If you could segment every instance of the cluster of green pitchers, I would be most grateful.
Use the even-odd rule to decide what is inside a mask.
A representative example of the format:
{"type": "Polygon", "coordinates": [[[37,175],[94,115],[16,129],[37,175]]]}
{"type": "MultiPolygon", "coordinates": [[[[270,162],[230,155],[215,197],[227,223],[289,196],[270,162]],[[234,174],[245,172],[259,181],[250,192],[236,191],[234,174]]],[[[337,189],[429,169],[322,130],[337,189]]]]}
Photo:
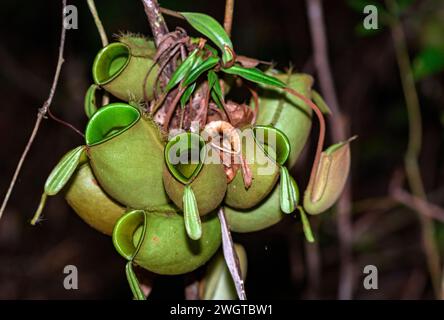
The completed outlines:
{"type": "MultiPolygon", "coordinates": [[[[211,146],[198,134],[184,132],[168,140],[151,117],[130,104],[131,101],[152,100],[157,67],[153,62],[155,50],[152,42],[138,37],[124,37],[104,48],[97,55],[93,65],[93,77],[96,85],[121,100],[96,109],[87,103],[86,111],[90,118],[85,130],[85,144],[67,153],[53,170],[47,180],[38,213],[42,211],[47,195],[54,195],[63,189],[67,202],[84,221],[97,230],[112,237],[115,248],[126,259],[150,271],[160,274],[180,274],[189,272],[204,264],[216,253],[221,243],[221,229],[217,214],[218,208],[223,207],[231,230],[235,232],[249,232],[261,230],[277,223],[288,213],[294,212],[299,200],[299,191],[288,171],[296,162],[306,142],[311,129],[311,109],[302,101],[278,89],[264,89],[260,97],[260,106],[255,125],[240,129],[254,141],[253,145],[242,142],[242,154],[249,165],[252,177],[251,187],[245,187],[241,169],[229,184],[222,163],[207,163],[201,155],[196,163],[173,162],[172,157],[181,155],[184,151],[205,154],[211,146]],[[275,135],[277,144],[269,146],[263,136],[275,135]],[[260,174],[264,166],[268,168],[267,174],[260,174]],[[255,148],[255,152],[248,152],[250,148],[255,148]]],[[[311,95],[312,77],[302,74],[275,74],[288,85],[310,99],[311,95]]],[[[313,197],[307,200],[307,212],[314,214],[324,211],[336,200],[331,197],[325,200],[323,194],[331,186],[327,183],[314,203],[310,203],[313,197]]],[[[349,158],[348,150],[340,145],[331,152],[346,149],[345,158],[349,158]]],[[[335,186],[342,190],[343,181],[339,181],[335,186]]]]}

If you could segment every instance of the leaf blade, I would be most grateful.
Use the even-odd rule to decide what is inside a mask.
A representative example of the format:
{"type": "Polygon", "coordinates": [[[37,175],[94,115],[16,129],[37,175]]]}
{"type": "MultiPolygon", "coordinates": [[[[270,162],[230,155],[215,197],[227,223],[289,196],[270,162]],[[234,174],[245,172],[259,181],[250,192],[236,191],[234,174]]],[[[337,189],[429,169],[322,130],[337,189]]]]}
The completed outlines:
{"type": "Polygon", "coordinates": [[[184,189],[183,200],[183,206],[185,226],[188,235],[191,239],[195,240],[199,240],[202,235],[202,230],[201,221],[198,208],[196,199],[193,191],[190,185],[186,185],[184,189]]]}
{"type": "Polygon", "coordinates": [[[184,92],[180,100],[181,107],[184,108],[186,104],[190,98],[194,91],[196,86],[196,85],[195,81],[192,85],[188,86],[188,87],[184,92]]]}
{"type": "Polygon", "coordinates": [[[44,189],[46,194],[51,196],[57,194],[66,184],[69,180],[76,169],[79,163],[85,148],[84,146],[80,146],[65,154],[56,166],[51,172],[46,181],[44,189]]]}
{"type": "Polygon", "coordinates": [[[222,68],[221,70],[226,73],[230,74],[237,75],[247,80],[260,84],[269,85],[282,88],[286,87],[286,84],[280,80],[272,76],[266,74],[262,71],[256,68],[246,68],[236,65],[231,66],[233,67],[227,68],[222,68]]]}
{"type": "Polygon", "coordinates": [[[301,216],[301,220],[303,228],[303,231],[307,241],[311,243],[315,242],[315,241],[310,224],[305,212],[302,206],[298,206],[297,208],[299,211],[301,216]]]}
{"type": "Polygon", "coordinates": [[[219,78],[216,73],[212,70],[211,69],[208,73],[208,81],[209,89],[211,93],[211,96],[213,100],[217,105],[220,109],[224,109],[224,98],[221,87],[219,82],[219,78]]]}
{"type": "Polygon", "coordinates": [[[284,213],[288,214],[292,213],[296,209],[299,199],[299,190],[296,183],[289,173],[287,168],[285,166],[281,166],[280,175],[280,205],[281,209],[284,213]]]}
{"type": "Polygon", "coordinates": [[[226,46],[233,50],[233,46],[230,38],[227,34],[222,26],[215,19],[208,15],[200,13],[194,12],[181,12],[181,14],[193,28],[204,35],[214,43],[222,52],[222,58],[224,63],[230,62],[234,58],[232,54],[229,50],[226,50],[226,46]]]}
{"type": "Polygon", "coordinates": [[[178,67],[174,72],[171,77],[170,80],[165,88],[165,92],[169,92],[172,89],[186,76],[193,66],[195,62],[197,57],[198,49],[195,49],[178,67]]]}
{"type": "Polygon", "coordinates": [[[219,57],[210,56],[210,57],[206,59],[194,66],[193,67],[183,80],[183,86],[185,87],[196,81],[199,77],[201,75],[206,71],[216,66],[219,61],[219,57]]]}

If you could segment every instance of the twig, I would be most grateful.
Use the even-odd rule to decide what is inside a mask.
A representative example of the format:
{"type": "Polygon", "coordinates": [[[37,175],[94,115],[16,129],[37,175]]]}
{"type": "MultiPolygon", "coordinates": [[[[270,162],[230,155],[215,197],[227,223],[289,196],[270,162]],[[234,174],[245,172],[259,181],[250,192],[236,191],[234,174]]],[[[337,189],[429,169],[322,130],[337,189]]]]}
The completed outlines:
{"type": "MultiPolygon", "coordinates": [[[[332,117],[330,129],[332,137],[336,141],[344,141],[346,138],[346,128],[341,114],[332,76],[328,58],[328,48],[323,15],[322,0],[307,0],[307,10],[313,46],[315,63],[322,91],[331,110],[335,117],[332,117]]],[[[351,187],[349,179],[339,200],[336,207],[338,214],[338,233],[340,244],[341,263],[338,295],[339,299],[351,299],[353,291],[353,269],[352,254],[351,250],[352,244],[351,203],[351,187]]]]}
{"type": "Polygon", "coordinates": [[[434,219],[443,223],[444,223],[444,210],[440,207],[429,202],[421,198],[411,194],[404,190],[400,188],[392,191],[392,197],[400,203],[414,210],[428,218],[434,219]]]}
{"type": "Polygon", "coordinates": [[[238,296],[240,300],[246,300],[246,295],[244,287],[244,283],[237,254],[234,248],[230,230],[228,226],[223,208],[221,207],[218,212],[218,216],[221,224],[223,252],[226,263],[232,277],[236,290],[238,296]]]}
{"type": "Polygon", "coordinates": [[[88,5],[91,13],[93,17],[98,31],[101,39],[102,45],[103,47],[107,46],[109,42],[105,31],[102,23],[99,16],[95,5],[94,0],[87,0],[88,5]]]}
{"type": "Polygon", "coordinates": [[[180,19],[184,20],[185,19],[183,15],[180,13],[176,11],[161,7],[160,8],[160,12],[167,15],[180,19]]]}
{"type": "Polygon", "coordinates": [[[164,36],[169,32],[168,28],[160,11],[159,3],[155,0],[142,0],[144,7],[153,35],[156,46],[159,47],[160,44],[164,36]]]}
{"type": "MultiPolygon", "coordinates": [[[[88,5],[91,13],[93,17],[97,29],[101,39],[102,45],[104,47],[108,45],[109,41],[104,28],[97,11],[94,0],[87,0],[88,5]]],[[[104,93],[102,97],[102,106],[105,105],[109,104],[109,97],[107,93],[104,93]]]]}
{"type": "MultiPolygon", "coordinates": [[[[426,194],[419,167],[418,160],[421,149],[422,139],[422,126],[420,104],[414,81],[403,28],[400,21],[396,18],[390,21],[390,26],[403,90],[405,98],[406,105],[409,123],[409,135],[408,146],[404,158],[404,162],[408,183],[414,196],[426,200],[426,194]]],[[[434,237],[434,228],[432,219],[423,214],[418,214],[421,225],[423,246],[427,260],[430,275],[436,298],[440,299],[441,276],[440,255],[434,237]]],[[[397,11],[397,5],[395,1],[391,0],[386,0],[386,7],[393,13],[397,11]]]]}
{"type": "Polygon", "coordinates": [[[230,37],[231,35],[233,19],[234,5],[235,0],[226,0],[225,9],[224,24],[224,28],[226,32],[230,37]]]}
{"type": "Polygon", "coordinates": [[[64,9],[66,6],[66,0],[62,0],[62,27],[59,47],[59,51],[57,64],[55,73],[49,95],[47,99],[42,106],[38,111],[37,116],[34,127],[27,143],[18,163],[15,171],[0,209],[0,220],[7,205],[12,192],[23,164],[31,147],[40,127],[41,121],[46,115],[52,102],[57,86],[61,70],[62,65],[64,61],[63,55],[65,42],[66,30],[64,27],[64,9]]]}
{"type": "MultiPolygon", "coordinates": [[[[161,13],[159,4],[158,4],[157,0],[142,0],[144,7],[145,12],[147,16],[153,35],[155,43],[158,49],[162,42],[169,32],[168,28],[161,13]]],[[[166,116],[169,112],[167,109],[171,104],[173,97],[169,95],[164,101],[155,118],[160,124],[164,124],[164,120],[166,116]]],[[[165,67],[164,72],[161,73],[160,78],[162,84],[165,85],[168,83],[170,78],[174,71],[175,62],[172,58],[165,67]]]]}
{"type": "Polygon", "coordinates": [[[389,185],[389,192],[392,198],[401,204],[402,204],[425,216],[439,221],[444,222],[444,209],[443,209],[436,205],[431,203],[425,199],[411,194],[403,189],[402,185],[404,181],[404,177],[401,172],[397,171],[394,175],[389,185]]]}

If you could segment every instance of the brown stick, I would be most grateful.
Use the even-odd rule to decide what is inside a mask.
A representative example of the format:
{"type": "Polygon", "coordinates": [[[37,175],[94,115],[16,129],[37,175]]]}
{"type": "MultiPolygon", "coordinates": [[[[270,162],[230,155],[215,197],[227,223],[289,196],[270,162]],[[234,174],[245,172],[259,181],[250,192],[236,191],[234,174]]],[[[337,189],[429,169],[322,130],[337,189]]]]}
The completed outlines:
{"type": "MultiPolygon", "coordinates": [[[[169,32],[169,31],[162,14],[160,11],[160,7],[157,0],[142,0],[144,7],[145,12],[148,18],[149,23],[152,31],[156,47],[159,47],[163,39],[169,32]]],[[[165,69],[165,72],[162,73],[161,77],[165,77],[164,83],[167,83],[174,70],[173,69],[171,64],[168,64],[165,69]]]]}
{"type": "Polygon", "coordinates": [[[64,9],[66,6],[66,0],[62,0],[62,27],[59,47],[59,51],[57,64],[55,73],[49,95],[47,99],[42,106],[38,111],[37,116],[34,127],[23,152],[18,163],[15,171],[0,209],[0,220],[6,207],[22,167],[25,160],[36,136],[40,127],[42,119],[45,118],[54,97],[58,82],[61,70],[62,65],[64,61],[63,55],[64,51],[66,31],[64,27],[64,9]]]}
{"type": "Polygon", "coordinates": [[[163,124],[163,128],[167,133],[169,126],[169,124],[176,108],[177,104],[178,104],[181,97],[186,89],[179,86],[179,89],[176,96],[175,95],[174,99],[169,106],[169,109],[166,115],[165,120],[163,124]]]}
{"type": "Polygon", "coordinates": [[[180,13],[176,11],[165,8],[160,7],[160,12],[167,15],[180,19],[184,20],[185,19],[183,15],[180,13]]]}
{"type": "Polygon", "coordinates": [[[224,257],[228,268],[232,277],[236,290],[238,296],[240,300],[245,300],[247,299],[245,291],[244,284],[241,273],[239,260],[236,252],[234,246],[232,239],[230,230],[227,223],[223,207],[218,210],[218,216],[221,224],[222,240],[222,244],[224,257]]]}
{"type": "MultiPolygon", "coordinates": [[[[87,0],[88,5],[91,13],[93,17],[97,29],[101,39],[102,45],[104,47],[108,45],[109,41],[102,23],[97,11],[94,0],[87,0]]],[[[102,106],[107,105],[109,102],[109,98],[108,94],[104,93],[102,97],[102,106]]]]}
{"type": "MultiPolygon", "coordinates": [[[[326,36],[322,5],[322,0],[307,0],[307,8],[314,53],[314,59],[322,91],[329,106],[332,112],[336,116],[332,118],[330,129],[332,137],[336,141],[344,141],[346,138],[346,129],[340,109],[335,89],[328,58],[328,48],[326,36]]],[[[352,245],[351,203],[351,185],[349,179],[337,204],[338,220],[338,232],[340,244],[341,263],[338,296],[339,299],[351,299],[353,291],[353,266],[351,249],[352,245]]]]}
{"type": "Polygon", "coordinates": [[[229,36],[231,36],[232,26],[233,21],[234,5],[235,0],[226,0],[225,10],[224,23],[224,28],[226,32],[229,36]]]}
{"type": "Polygon", "coordinates": [[[156,46],[158,47],[163,37],[169,32],[168,28],[160,11],[160,8],[157,0],[142,0],[144,7],[145,12],[147,16],[153,35],[156,46]]]}
{"type": "MultiPolygon", "coordinates": [[[[161,12],[160,7],[157,0],[142,0],[147,17],[152,31],[156,46],[159,47],[162,41],[169,31],[161,12]]],[[[155,120],[164,126],[165,119],[170,112],[167,108],[172,106],[171,101],[174,97],[168,96],[158,111],[155,120]]],[[[168,83],[170,78],[174,71],[174,67],[175,63],[174,59],[171,59],[166,66],[164,72],[161,73],[160,79],[162,84],[165,85],[168,83]]]]}
{"type": "MultiPolygon", "coordinates": [[[[399,69],[405,99],[409,122],[409,135],[408,146],[405,155],[404,162],[408,183],[414,195],[426,201],[427,197],[419,166],[418,160],[421,149],[422,139],[422,131],[421,112],[419,100],[412,73],[410,59],[406,43],[404,31],[400,21],[397,19],[393,19],[390,24],[396,57],[399,69]]],[[[433,221],[428,217],[422,214],[418,214],[421,226],[422,238],[422,242],[435,295],[438,300],[441,296],[441,271],[439,250],[435,241],[433,221]]],[[[386,5],[392,13],[397,12],[397,5],[395,1],[390,0],[386,0],[386,5]]]]}
{"type": "Polygon", "coordinates": [[[95,5],[94,0],[87,0],[88,5],[91,13],[92,15],[101,39],[102,45],[103,47],[107,46],[109,42],[105,31],[102,23],[99,16],[95,5]]]}
{"type": "Polygon", "coordinates": [[[429,202],[417,196],[411,194],[400,188],[398,188],[392,191],[392,196],[395,200],[404,205],[429,218],[434,219],[444,224],[444,210],[440,207],[429,202]]]}

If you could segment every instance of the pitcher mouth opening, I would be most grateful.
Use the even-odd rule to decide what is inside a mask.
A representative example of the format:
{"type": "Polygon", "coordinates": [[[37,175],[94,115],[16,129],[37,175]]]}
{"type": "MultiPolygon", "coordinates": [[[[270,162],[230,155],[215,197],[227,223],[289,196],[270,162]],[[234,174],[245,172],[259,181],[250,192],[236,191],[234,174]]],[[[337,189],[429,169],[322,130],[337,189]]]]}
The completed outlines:
{"type": "Polygon", "coordinates": [[[133,126],[141,117],[140,113],[136,108],[124,103],[113,103],[101,108],[92,116],[87,125],[85,133],[85,137],[87,145],[90,146],[96,145],[104,142],[112,138],[121,134],[133,126]]]}
{"type": "Polygon", "coordinates": [[[264,150],[267,155],[272,159],[281,165],[284,165],[288,158],[290,153],[291,148],[290,143],[286,135],[280,130],[276,128],[268,126],[258,125],[253,127],[253,131],[255,139],[264,150]]]}
{"type": "Polygon", "coordinates": [[[169,142],[165,148],[165,161],[170,172],[174,177],[182,183],[186,184],[193,180],[199,173],[205,161],[205,153],[202,153],[203,148],[205,148],[205,141],[199,135],[192,133],[184,133],[175,137],[169,142]]]}
{"type": "Polygon", "coordinates": [[[128,64],[130,60],[130,48],[125,44],[119,42],[110,44],[99,51],[94,61],[92,70],[95,83],[99,85],[104,85],[110,82],[118,76],[125,68],[128,64]]]}
{"type": "Polygon", "coordinates": [[[120,218],[117,222],[114,228],[112,238],[114,246],[121,256],[128,260],[132,260],[137,254],[141,246],[143,238],[145,237],[146,229],[146,223],[145,212],[139,210],[135,210],[127,213],[120,218]]]}

